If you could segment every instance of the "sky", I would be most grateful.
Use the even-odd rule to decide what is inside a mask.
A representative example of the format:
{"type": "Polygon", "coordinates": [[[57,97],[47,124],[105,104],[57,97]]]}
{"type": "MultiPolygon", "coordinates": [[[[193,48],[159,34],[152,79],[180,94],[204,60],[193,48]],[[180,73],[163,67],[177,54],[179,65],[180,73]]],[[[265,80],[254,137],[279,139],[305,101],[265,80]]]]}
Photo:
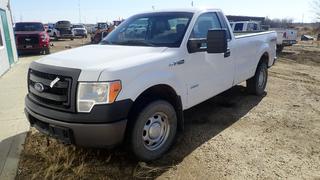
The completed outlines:
{"type": "MultiPolygon", "coordinates": [[[[24,21],[40,21],[44,23],[54,23],[59,20],[68,20],[74,23],[91,23],[111,21],[129,17],[137,13],[148,11],[155,9],[190,8],[192,0],[109,0],[11,0],[11,7],[13,11],[13,17],[15,22],[24,21]],[[79,3],[80,5],[80,14],[79,11],[79,3]]],[[[311,0],[263,0],[265,1],[256,0],[194,0],[194,7],[210,7],[222,9],[225,14],[230,15],[238,15],[257,16],[273,18],[292,18],[296,22],[312,22],[316,21],[312,12],[311,0]]]]}

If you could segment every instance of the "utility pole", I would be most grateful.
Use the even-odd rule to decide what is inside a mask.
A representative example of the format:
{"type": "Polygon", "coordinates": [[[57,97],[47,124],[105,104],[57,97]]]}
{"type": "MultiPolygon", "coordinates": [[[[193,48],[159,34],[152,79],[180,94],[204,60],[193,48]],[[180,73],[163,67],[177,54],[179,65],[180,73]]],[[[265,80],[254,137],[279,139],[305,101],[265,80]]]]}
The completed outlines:
{"type": "Polygon", "coordinates": [[[192,1],[191,4],[192,7],[194,7],[194,1],[192,1]]]}
{"type": "Polygon", "coordinates": [[[80,1],[82,0],[78,0],[78,4],[79,12],[79,23],[81,23],[81,2],[80,1]]]}

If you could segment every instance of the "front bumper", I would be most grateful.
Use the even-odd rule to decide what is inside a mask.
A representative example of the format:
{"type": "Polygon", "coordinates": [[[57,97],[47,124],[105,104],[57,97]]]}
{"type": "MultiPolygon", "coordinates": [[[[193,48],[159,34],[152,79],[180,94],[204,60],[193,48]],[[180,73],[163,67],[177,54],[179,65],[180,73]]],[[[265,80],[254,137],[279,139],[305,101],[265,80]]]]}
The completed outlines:
{"type": "MultiPolygon", "coordinates": [[[[26,103],[25,112],[30,124],[42,133],[52,137],[61,141],[68,144],[73,144],[84,147],[105,148],[112,147],[122,142],[124,138],[127,123],[127,119],[125,118],[118,119],[116,120],[107,113],[107,116],[103,115],[101,117],[108,118],[109,116],[109,121],[99,118],[99,114],[90,113],[88,114],[84,114],[64,112],[54,110],[38,105],[31,100],[26,96],[26,103]],[[91,119],[95,122],[88,123],[91,119]],[[76,121],[74,120],[80,118],[76,121]],[[68,120],[69,122],[65,121],[68,120]]],[[[128,106],[122,108],[117,110],[123,112],[123,110],[129,112],[125,109],[130,107],[128,106]]],[[[109,107],[104,110],[108,111],[109,107]]],[[[116,110],[114,114],[117,114],[116,110]]]]}
{"type": "Polygon", "coordinates": [[[17,50],[20,51],[39,51],[45,49],[43,48],[47,48],[49,47],[49,43],[45,43],[47,44],[38,45],[40,44],[26,45],[19,45],[18,43],[17,48],[17,50]]]}

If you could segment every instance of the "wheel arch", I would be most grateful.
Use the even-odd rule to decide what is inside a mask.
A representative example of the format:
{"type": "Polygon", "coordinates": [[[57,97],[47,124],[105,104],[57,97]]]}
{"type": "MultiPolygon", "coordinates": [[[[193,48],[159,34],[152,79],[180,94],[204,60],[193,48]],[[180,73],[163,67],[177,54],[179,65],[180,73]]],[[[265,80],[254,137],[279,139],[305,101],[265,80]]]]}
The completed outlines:
{"type": "Polygon", "coordinates": [[[259,65],[259,64],[264,63],[266,63],[269,68],[270,58],[270,56],[268,52],[267,51],[263,51],[265,52],[261,53],[260,57],[259,55],[260,58],[257,64],[256,63],[256,68],[254,69],[257,69],[259,65]]]}
{"type": "Polygon", "coordinates": [[[184,129],[184,124],[183,109],[181,97],[179,96],[174,88],[169,85],[165,84],[158,84],[152,86],[148,88],[144,91],[135,99],[131,108],[129,112],[129,119],[128,117],[129,122],[129,126],[133,124],[134,120],[137,116],[139,112],[143,108],[148,104],[156,100],[164,100],[169,102],[174,108],[176,112],[177,116],[178,123],[178,127],[179,131],[184,129]]]}

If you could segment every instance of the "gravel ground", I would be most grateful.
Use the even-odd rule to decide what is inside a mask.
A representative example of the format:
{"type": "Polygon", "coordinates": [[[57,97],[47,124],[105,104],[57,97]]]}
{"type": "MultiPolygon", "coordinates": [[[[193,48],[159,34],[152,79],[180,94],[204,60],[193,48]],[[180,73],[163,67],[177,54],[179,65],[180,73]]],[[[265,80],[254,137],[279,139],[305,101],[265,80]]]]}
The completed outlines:
{"type": "MultiPolygon", "coordinates": [[[[85,149],[72,146],[66,146],[44,136],[32,129],[28,135],[20,163],[17,179],[137,179],[141,178],[178,179],[311,179],[320,179],[320,58],[320,49],[315,45],[298,45],[286,50],[280,57],[276,65],[269,70],[269,80],[266,94],[262,97],[248,95],[242,85],[238,86],[185,112],[186,120],[186,127],[184,132],[179,134],[176,143],[170,151],[161,159],[151,163],[138,162],[127,152],[125,147],[120,147],[111,151],[91,149],[85,149]]],[[[63,42],[59,42],[59,46],[64,47],[63,42]]]]}

